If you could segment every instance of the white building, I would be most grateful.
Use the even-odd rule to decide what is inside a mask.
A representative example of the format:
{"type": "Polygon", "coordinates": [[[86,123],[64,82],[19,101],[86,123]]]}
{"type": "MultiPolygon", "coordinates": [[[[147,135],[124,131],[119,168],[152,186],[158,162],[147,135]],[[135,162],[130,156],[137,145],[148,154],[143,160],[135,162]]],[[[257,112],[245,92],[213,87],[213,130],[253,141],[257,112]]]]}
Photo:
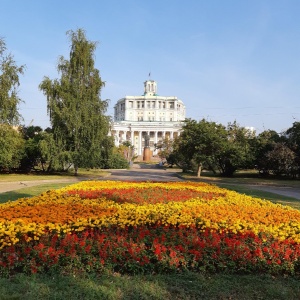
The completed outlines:
{"type": "Polygon", "coordinates": [[[182,123],[185,119],[185,106],[181,100],[174,96],[166,97],[157,95],[157,83],[153,80],[148,80],[144,82],[144,94],[141,96],[127,96],[124,98],[120,99],[114,107],[114,121],[112,125],[111,133],[114,137],[116,146],[118,146],[125,141],[130,141],[133,146],[134,146],[136,155],[142,155],[144,147],[144,137],[147,133],[150,137],[149,145],[153,155],[157,154],[154,145],[166,137],[173,139],[179,135],[182,127],[182,123]]]}

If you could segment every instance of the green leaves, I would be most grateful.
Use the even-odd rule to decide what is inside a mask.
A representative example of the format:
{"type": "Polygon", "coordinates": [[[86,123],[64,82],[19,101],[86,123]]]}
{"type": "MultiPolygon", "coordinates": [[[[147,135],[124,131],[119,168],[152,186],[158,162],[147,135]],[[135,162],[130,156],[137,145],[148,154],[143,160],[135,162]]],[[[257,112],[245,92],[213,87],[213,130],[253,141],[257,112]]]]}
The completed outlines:
{"type": "Polygon", "coordinates": [[[187,119],[183,128],[183,132],[174,144],[174,155],[177,164],[183,168],[197,170],[199,177],[201,172],[202,167],[208,168],[214,171],[217,169],[224,175],[231,176],[238,168],[243,166],[252,159],[251,152],[250,142],[254,136],[249,131],[235,123],[229,124],[227,128],[220,124],[204,120],[198,121],[187,119]]]}
{"type": "Polygon", "coordinates": [[[59,59],[57,70],[61,75],[60,79],[51,80],[46,76],[39,86],[47,97],[48,111],[53,130],[55,143],[61,142],[61,151],[68,151],[76,170],[79,166],[92,167],[95,165],[95,160],[99,160],[99,154],[101,151],[100,145],[107,136],[109,128],[109,118],[104,115],[108,106],[107,102],[101,100],[101,90],[104,85],[98,70],[94,67],[94,52],[96,48],[96,42],[87,41],[83,28],[76,31],[71,30],[67,32],[71,43],[70,57],[66,60],[62,55],[59,59]]]}
{"type": "Polygon", "coordinates": [[[0,124],[0,170],[10,171],[11,169],[19,167],[20,161],[23,154],[24,148],[24,141],[19,131],[14,129],[9,125],[0,124]]]}
{"type": "Polygon", "coordinates": [[[18,96],[19,79],[19,75],[24,73],[25,66],[17,66],[11,54],[6,54],[6,45],[3,39],[0,39],[0,123],[3,123],[13,125],[18,125],[21,118],[21,116],[18,111],[18,106],[22,100],[18,96]]]}

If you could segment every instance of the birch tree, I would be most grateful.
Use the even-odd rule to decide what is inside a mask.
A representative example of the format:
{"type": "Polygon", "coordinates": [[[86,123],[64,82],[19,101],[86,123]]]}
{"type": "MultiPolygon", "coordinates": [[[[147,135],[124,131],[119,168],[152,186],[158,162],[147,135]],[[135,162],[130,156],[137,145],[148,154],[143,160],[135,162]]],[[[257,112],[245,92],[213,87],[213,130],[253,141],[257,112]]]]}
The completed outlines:
{"type": "Polygon", "coordinates": [[[104,115],[108,106],[108,102],[101,100],[101,90],[105,85],[100,76],[99,70],[95,68],[94,53],[96,49],[97,43],[87,40],[84,29],[79,29],[75,31],[70,30],[67,33],[71,43],[69,60],[62,56],[59,58],[57,69],[61,78],[52,80],[45,76],[39,87],[47,98],[48,112],[53,131],[54,139],[70,162],[74,165],[75,173],[77,175],[78,167],[94,167],[101,158],[101,152],[103,151],[109,128],[109,118],[104,115]]]}
{"type": "Polygon", "coordinates": [[[20,84],[19,79],[19,75],[24,73],[25,65],[18,66],[16,63],[12,54],[8,53],[7,52],[6,44],[4,40],[0,38],[0,123],[4,124],[15,125],[19,125],[20,120],[22,119],[17,108],[22,101],[18,95],[18,88],[20,84]]]}

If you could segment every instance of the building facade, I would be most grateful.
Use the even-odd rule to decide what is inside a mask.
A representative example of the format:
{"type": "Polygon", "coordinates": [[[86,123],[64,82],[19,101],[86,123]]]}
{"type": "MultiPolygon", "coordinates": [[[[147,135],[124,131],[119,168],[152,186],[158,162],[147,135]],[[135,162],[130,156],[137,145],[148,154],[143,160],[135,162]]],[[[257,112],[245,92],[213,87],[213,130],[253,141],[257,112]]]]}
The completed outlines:
{"type": "Polygon", "coordinates": [[[114,137],[116,147],[126,141],[130,141],[135,150],[135,154],[139,156],[142,155],[145,144],[144,138],[147,133],[150,138],[149,143],[151,154],[156,156],[155,144],[164,139],[165,138],[173,139],[180,135],[181,127],[186,115],[185,106],[181,100],[174,96],[169,97],[159,96],[157,93],[157,82],[153,80],[148,80],[144,82],[144,94],[141,96],[127,96],[119,100],[114,107],[114,121],[112,125],[111,133],[114,137]]]}

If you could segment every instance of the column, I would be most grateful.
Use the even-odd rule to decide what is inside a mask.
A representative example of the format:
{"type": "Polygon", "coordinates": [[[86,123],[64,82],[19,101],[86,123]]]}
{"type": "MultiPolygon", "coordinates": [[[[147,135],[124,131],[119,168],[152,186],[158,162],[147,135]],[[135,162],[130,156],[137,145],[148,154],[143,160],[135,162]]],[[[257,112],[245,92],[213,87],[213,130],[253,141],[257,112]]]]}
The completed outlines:
{"type": "Polygon", "coordinates": [[[127,131],[124,130],[123,133],[122,138],[122,142],[126,141],[127,139],[127,131]]]}
{"type": "Polygon", "coordinates": [[[139,132],[138,147],[138,155],[142,155],[142,133],[140,130],[139,132]]]}
{"type": "MultiPolygon", "coordinates": [[[[158,131],[154,131],[154,144],[157,144],[158,140],[158,131]]],[[[157,149],[155,149],[154,153],[157,154],[157,149]]]]}
{"type": "Polygon", "coordinates": [[[119,130],[116,130],[115,133],[115,140],[114,138],[115,142],[115,145],[118,147],[120,145],[119,140],[119,130]]]}
{"type": "Polygon", "coordinates": [[[134,131],[130,131],[131,137],[131,143],[133,147],[134,145],[134,141],[135,143],[134,138],[134,131]]]}

